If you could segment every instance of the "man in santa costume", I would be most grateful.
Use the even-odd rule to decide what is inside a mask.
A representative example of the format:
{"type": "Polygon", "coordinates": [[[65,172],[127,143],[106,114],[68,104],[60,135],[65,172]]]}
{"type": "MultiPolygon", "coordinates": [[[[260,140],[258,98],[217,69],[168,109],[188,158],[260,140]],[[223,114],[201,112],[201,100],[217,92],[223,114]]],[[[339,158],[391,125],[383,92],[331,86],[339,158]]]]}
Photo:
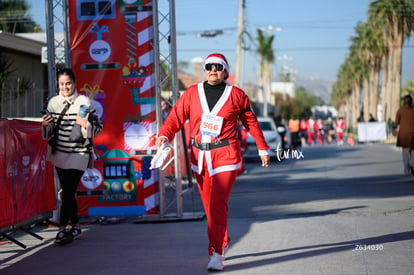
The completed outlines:
{"type": "Polygon", "coordinates": [[[213,53],[207,57],[204,64],[206,81],[192,86],[185,91],[173,107],[168,117],[161,127],[155,144],[160,148],[164,143],[173,141],[176,132],[180,130],[186,120],[190,118],[191,128],[191,143],[192,147],[191,158],[192,169],[195,174],[199,190],[207,218],[207,231],[209,240],[208,251],[210,258],[207,268],[211,270],[223,270],[224,253],[230,241],[227,229],[227,222],[228,202],[230,194],[241,164],[242,157],[237,134],[238,118],[256,141],[258,152],[262,162],[262,166],[268,166],[270,161],[269,148],[250,105],[247,95],[239,88],[231,85],[226,80],[229,75],[229,65],[223,54],[213,53]]]}
{"type": "Polygon", "coordinates": [[[315,143],[315,128],[314,130],[315,125],[315,121],[311,115],[307,121],[307,125],[308,141],[308,145],[311,145],[315,143]]]}
{"type": "Polygon", "coordinates": [[[343,121],[343,117],[339,117],[337,121],[336,122],[336,127],[337,139],[337,143],[340,145],[344,144],[343,143],[343,133],[346,125],[344,119],[343,121]]]}

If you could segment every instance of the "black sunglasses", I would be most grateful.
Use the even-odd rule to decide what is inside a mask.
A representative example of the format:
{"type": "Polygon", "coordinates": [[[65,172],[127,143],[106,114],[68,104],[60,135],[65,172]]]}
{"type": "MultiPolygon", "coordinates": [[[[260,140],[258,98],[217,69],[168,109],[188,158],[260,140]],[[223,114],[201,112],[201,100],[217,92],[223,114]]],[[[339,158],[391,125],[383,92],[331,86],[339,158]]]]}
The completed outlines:
{"type": "Polygon", "coordinates": [[[205,70],[210,71],[212,70],[213,66],[214,66],[217,71],[222,71],[224,70],[224,66],[222,64],[216,63],[207,63],[209,64],[205,64],[205,70]]]}

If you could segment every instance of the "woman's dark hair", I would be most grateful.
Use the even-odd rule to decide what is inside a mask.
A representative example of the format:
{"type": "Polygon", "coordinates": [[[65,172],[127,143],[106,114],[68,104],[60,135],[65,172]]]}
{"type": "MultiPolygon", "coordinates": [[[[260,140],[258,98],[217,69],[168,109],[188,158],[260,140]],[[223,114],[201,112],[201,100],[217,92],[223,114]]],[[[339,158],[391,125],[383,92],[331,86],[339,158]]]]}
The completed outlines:
{"type": "Polygon", "coordinates": [[[404,96],[404,103],[407,103],[411,108],[412,104],[412,99],[411,95],[408,95],[404,96]]]}
{"type": "Polygon", "coordinates": [[[282,123],[282,119],[281,115],[277,115],[275,118],[275,122],[278,126],[279,125],[282,123]]]}
{"type": "Polygon", "coordinates": [[[72,69],[68,68],[65,68],[61,69],[57,69],[57,81],[61,75],[65,75],[69,76],[72,80],[73,82],[77,82],[76,81],[75,75],[72,69]]]}

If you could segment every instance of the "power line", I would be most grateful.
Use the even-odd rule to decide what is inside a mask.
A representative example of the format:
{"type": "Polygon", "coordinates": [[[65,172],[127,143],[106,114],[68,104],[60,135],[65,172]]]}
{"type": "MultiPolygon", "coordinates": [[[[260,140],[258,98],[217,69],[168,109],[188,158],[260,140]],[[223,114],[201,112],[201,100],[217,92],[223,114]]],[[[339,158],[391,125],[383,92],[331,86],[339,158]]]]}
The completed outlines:
{"type": "Polygon", "coordinates": [[[237,27],[226,27],[224,28],[217,29],[203,30],[195,30],[177,31],[176,34],[179,35],[186,35],[190,34],[195,35],[202,33],[209,33],[220,32],[229,31],[233,31],[237,30],[237,27]]]}
{"type": "MultiPolygon", "coordinates": [[[[317,51],[336,50],[348,50],[348,47],[315,47],[313,48],[278,48],[274,50],[279,51],[284,51],[282,52],[289,51],[317,51]]],[[[215,49],[179,49],[178,47],[177,51],[182,52],[193,52],[208,51],[217,50],[215,49]]],[[[227,52],[234,52],[235,49],[233,48],[229,49],[220,49],[220,51],[227,52]]],[[[253,49],[249,50],[245,50],[248,51],[256,51],[253,49]]]]}
{"type": "MultiPolygon", "coordinates": [[[[332,51],[341,50],[341,51],[345,50],[349,50],[349,47],[299,47],[295,48],[280,48],[274,49],[279,52],[300,51],[332,51]]],[[[205,51],[209,52],[217,50],[215,49],[199,49],[201,48],[193,49],[181,49],[177,48],[178,53],[179,52],[201,52],[205,51]]],[[[220,49],[220,51],[225,52],[234,52],[235,50],[234,48],[230,48],[228,49],[220,49]]],[[[408,48],[414,48],[414,45],[406,45],[402,47],[403,49],[408,48]]],[[[255,52],[255,50],[251,48],[250,52],[255,52]]]]}

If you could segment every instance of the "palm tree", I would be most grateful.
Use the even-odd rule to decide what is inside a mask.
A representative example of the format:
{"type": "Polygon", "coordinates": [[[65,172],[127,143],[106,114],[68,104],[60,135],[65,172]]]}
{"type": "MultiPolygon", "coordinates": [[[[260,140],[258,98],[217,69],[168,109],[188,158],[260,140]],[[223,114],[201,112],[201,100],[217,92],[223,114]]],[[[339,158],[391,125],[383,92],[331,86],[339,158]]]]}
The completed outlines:
{"type": "Polygon", "coordinates": [[[42,30],[39,25],[35,23],[32,19],[27,13],[30,8],[25,0],[2,0],[0,3],[0,29],[3,31],[13,33],[39,32],[42,30]]]}
{"type": "Polygon", "coordinates": [[[0,53],[0,90],[6,82],[7,78],[13,74],[15,70],[16,69],[12,69],[13,63],[13,61],[3,53],[0,53]]]}
{"type": "MultiPolygon", "coordinates": [[[[347,124],[354,127],[357,121],[357,117],[358,117],[361,110],[361,92],[362,84],[367,77],[367,71],[365,66],[363,57],[361,55],[361,50],[364,46],[364,40],[362,36],[359,35],[351,39],[355,42],[350,46],[350,53],[347,64],[350,76],[349,77],[352,84],[353,98],[354,98],[352,108],[352,120],[350,124],[347,124]]],[[[363,91],[365,96],[370,95],[368,89],[363,91]]]]}
{"type": "Polygon", "coordinates": [[[407,93],[408,94],[414,97],[414,81],[407,80],[406,83],[406,87],[402,88],[402,93],[404,97],[407,93]]]}
{"type": "Polygon", "coordinates": [[[349,81],[351,73],[350,74],[350,69],[347,64],[346,60],[340,67],[337,81],[334,83],[331,96],[331,103],[338,111],[338,115],[344,117],[348,126],[349,124],[347,110],[346,106],[347,104],[347,97],[351,92],[351,82],[349,81]]]}
{"type": "Polygon", "coordinates": [[[379,97],[379,84],[381,63],[383,54],[384,53],[383,40],[380,33],[378,32],[378,28],[375,28],[375,22],[371,21],[358,24],[356,31],[358,37],[355,41],[357,44],[357,53],[361,59],[364,72],[363,80],[364,94],[364,108],[365,114],[370,113],[377,114],[377,108],[379,97]]]}
{"type": "Polygon", "coordinates": [[[339,116],[344,116],[347,124],[353,127],[355,126],[361,107],[360,106],[361,84],[363,79],[366,74],[366,70],[364,68],[363,62],[359,54],[360,41],[358,36],[353,38],[354,43],[350,46],[350,52],[345,61],[341,66],[338,78],[339,80],[335,83],[331,100],[332,104],[342,112],[339,116]]]}
{"type": "MultiPolygon", "coordinates": [[[[344,82],[340,80],[337,80],[333,86],[330,100],[331,103],[336,109],[341,110],[341,106],[343,106],[345,102],[344,99],[344,82]]],[[[344,116],[343,112],[339,115],[344,116]]]]}
{"type": "Polygon", "coordinates": [[[268,102],[269,98],[267,96],[271,94],[270,92],[271,80],[271,72],[272,66],[274,59],[274,54],[272,46],[273,38],[274,40],[274,35],[265,36],[262,30],[258,29],[257,31],[258,35],[257,39],[258,45],[257,51],[259,55],[259,61],[260,65],[259,70],[259,84],[262,91],[264,108],[263,109],[263,116],[267,117],[268,113],[268,102]]]}
{"type": "Polygon", "coordinates": [[[355,98],[357,90],[356,86],[346,92],[349,86],[342,82],[357,78],[347,76],[349,70],[353,71],[356,64],[351,64],[357,62],[360,58],[362,61],[362,85],[364,93],[364,109],[365,113],[377,113],[377,104],[380,98],[383,109],[383,119],[392,116],[398,110],[401,91],[401,70],[402,48],[405,38],[409,37],[414,29],[414,0],[377,0],[370,5],[368,22],[359,24],[356,29],[357,36],[353,38],[353,43],[350,48],[351,52],[350,56],[355,54],[359,57],[351,62],[347,60],[339,71],[337,84],[334,87],[331,99],[341,106],[345,104],[358,104],[358,102],[351,103],[352,101],[346,98],[342,99],[341,96],[351,96],[355,98]],[[381,86],[381,99],[379,93],[381,86]]]}
{"type": "Polygon", "coordinates": [[[414,29],[414,1],[410,0],[378,0],[371,3],[368,13],[369,13],[369,20],[379,22],[381,23],[377,25],[378,29],[383,29],[383,34],[384,42],[388,50],[388,57],[385,61],[387,65],[386,70],[387,78],[383,80],[388,82],[383,93],[389,98],[385,98],[385,102],[389,102],[390,110],[389,114],[395,114],[399,107],[401,92],[401,80],[402,48],[405,38],[409,37],[414,29]],[[377,19],[379,18],[383,19],[380,21],[377,19]]]}
{"type": "MultiPolygon", "coordinates": [[[[12,70],[13,61],[2,53],[0,53],[0,102],[2,102],[6,100],[10,96],[6,95],[6,97],[3,92],[6,87],[8,77],[9,77],[13,74],[15,70],[13,68],[12,70]]],[[[2,109],[3,107],[0,103],[0,114],[2,114],[2,109]]]]}

